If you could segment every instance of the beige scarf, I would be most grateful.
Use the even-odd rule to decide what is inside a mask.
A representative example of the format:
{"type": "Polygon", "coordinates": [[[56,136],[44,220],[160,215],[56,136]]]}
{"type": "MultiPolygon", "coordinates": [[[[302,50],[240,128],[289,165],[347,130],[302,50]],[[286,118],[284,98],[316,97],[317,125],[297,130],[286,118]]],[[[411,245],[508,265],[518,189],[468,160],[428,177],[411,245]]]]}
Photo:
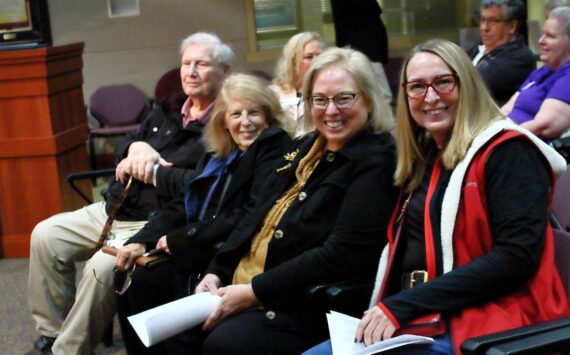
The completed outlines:
{"type": "Polygon", "coordinates": [[[312,173],[320,161],[324,153],[325,139],[319,135],[308,153],[300,162],[295,172],[297,182],[277,200],[265,218],[262,228],[253,239],[250,252],[243,257],[235,271],[232,284],[250,284],[253,277],[263,272],[267,255],[268,245],[282,217],[292,203],[298,196],[312,173]]]}

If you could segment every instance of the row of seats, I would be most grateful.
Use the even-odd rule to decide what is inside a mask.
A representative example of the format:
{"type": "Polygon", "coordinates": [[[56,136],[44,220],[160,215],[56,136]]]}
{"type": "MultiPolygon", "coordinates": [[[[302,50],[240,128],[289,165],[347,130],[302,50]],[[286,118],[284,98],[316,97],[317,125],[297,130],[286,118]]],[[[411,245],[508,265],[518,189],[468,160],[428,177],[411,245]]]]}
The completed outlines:
{"type": "MultiPolygon", "coordinates": [[[[146,116],[151,104],[143,92],[138,88],[131,84],[119,84],[99,87],[91,96],[89,102],[89,111],[92,117],[96,119],[98,123],[98,127],[90,128],[88,134],[88,142],[90,158],[90,166],[93,170],[97,169],[97,161],[95,151],[95,140],[99,138],[105,138],[124,135],[132,131],[136,131],[146,116]]],[[[154,100],[158,102],[174,95],[182,94],[179,68],[175,68],[165,73],[158,81],[155,87],[154,100]]]]}

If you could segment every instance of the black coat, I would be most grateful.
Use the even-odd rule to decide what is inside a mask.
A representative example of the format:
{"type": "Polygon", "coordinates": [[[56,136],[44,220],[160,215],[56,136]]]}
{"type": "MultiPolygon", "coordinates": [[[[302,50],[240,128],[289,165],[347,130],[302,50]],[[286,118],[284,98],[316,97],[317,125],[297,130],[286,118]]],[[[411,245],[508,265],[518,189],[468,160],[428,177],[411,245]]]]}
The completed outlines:
{"type": "MultiPolygon", "coordinates": [[[[170,206],[160,211],[134,236],[128,242],[148,243],[152,248],[161,236],[167,235],[167,242],[178,270],[182,272],[201,271],[205,268],[215,252],[214,245],[226,239],[243,216],[246,208],[251,208],[248,203],[259,194],[267,176],[282,153],[289,146],[290,138],[281,128],[271,127],[263,131],[241,158],[233,162],[228,169],[232,176],[226,192],[221,201],[217,201],[221,195],[216,193],[210,203],[216,205],[217,215],[213,216],[210,212],[209,218],[187,224],[183,203],[183,194],[187,186],[202,199],[204,199],[216,177],[208,177],[196,180],[193,179],[200,174],[212,155],[208,154],[202,160],[195,171],[182,169],[162,168],[157,169],[157,190],[159,195],[165,197],[175,197],[175,207],[170,206]]],[[[219,183],[217,191],[222,189],[223,183],[219,183]]]]}
{"type": "Polygon", "coordinates": [[[382,12],[376,0],[358,0],[354,1],[344,0],[331,0],[333,19],[336,36],[336,46],[341,47],[348,46],[361,52],[368,56],[371,61],[385,63],[388,61],[388,38],[386,29],[380,16],[382,12]]]}
{"type": "MultiPolygon", "coordinates": [[[[127,156],[130,145],[137,141],[144,141],[153,147],[167,161],[173,163],[175,167],[193,169],[204,154],[204,147],[201,140],[203,124],[193,124],[183,129],[180,111],[172,110],[168,104],[164,103],[154,107],[138,131],[131,133],[118,145],[115,154],[117,163],[127,156]]],[[[162,202],[157,198],[156,191],[153,185],[143,183],[139,181],[134,181],[130,191],[117,214],[116,219],[125,221],[142,220],[148,220],[149,216],[161,207],[162,202]]],[[[123,185],[113,177],[105,194],[107,214],[117,202],[124,189],[123,185]]]]}
{"type": "MultiPolygon", "coordinates": [[[[536,67],[536,59],[533,53],[526,45],[522,37],[518,36],[513,40],[506,43],[485,54],[477,64],[476,67],[487,86],[491,94],[499,106],[504,105],[510,98],[513,94],[517,92],[520,86],[536,67]]],[[[478,46],[475,46],[467,52],[472,60],[478,53],[478,46]]]]}
{"type": "MultiPolygon", "coordinates": [[[[275,228],[276,232],[269,243],[264,272],[254,277],[252,283],[255,295],[263,304],[265,309],[274,311],[277,315],[274,319],[295,318],[301,327],[311,327],[311,322],[321,328],[326,320],[322,309],[306,298],[305,291],[311,286],[359,277],[373,277],[381,250],[386,242],[386,229],[397,195],[392,179],[395,165],[395,150],[393,138],[389,133],[377,134],[364,131],[352,139],[347,145],[337,152],[326,152],[297,198],[289,207],[275,228]]],[[[254,208],[239,225],[209,266],[207,272],[218,275],[224,285],[231,284],[235,269],[243,256],[249,252],[252,239],[259,231],[268,212],[279,198],[296,182],[295,171],[300,161],[307,153],[316,139],[314,133],[295,141],[289,152],[299,151],[292,161],[287,160],[292,154],[287,154],[267,178],[267,183],[254,208]]]]}

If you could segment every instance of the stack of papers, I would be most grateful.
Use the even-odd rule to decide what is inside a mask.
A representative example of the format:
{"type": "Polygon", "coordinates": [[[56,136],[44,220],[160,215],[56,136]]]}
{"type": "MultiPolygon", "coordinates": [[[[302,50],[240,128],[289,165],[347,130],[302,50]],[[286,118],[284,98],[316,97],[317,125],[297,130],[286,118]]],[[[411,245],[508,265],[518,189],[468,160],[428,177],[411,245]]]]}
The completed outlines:
{"type": "Polygon", "coordinates": [[[354,343],[354,338],[360,319],[356,318],[337,312],[331,311],[327,316],[329,331],[332,345],[333,355],[365,355],[374,354],[410,344],[429,344],[434,342],[433,338],[413,335],[403,335],[373,344],[367,347],[362,343],[354,343]]]}

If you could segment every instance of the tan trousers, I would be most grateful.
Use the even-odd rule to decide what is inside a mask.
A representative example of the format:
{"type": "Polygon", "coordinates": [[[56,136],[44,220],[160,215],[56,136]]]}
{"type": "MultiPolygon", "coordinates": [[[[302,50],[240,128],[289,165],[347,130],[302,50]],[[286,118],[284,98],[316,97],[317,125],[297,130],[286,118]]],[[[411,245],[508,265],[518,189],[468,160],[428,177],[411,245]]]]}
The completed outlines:
{"type": "MultiPolygon", "coordinates": [[[[39,223],[34,229],[31,236],[30,265],[28,285],[28,302],[33,317],[36,322],[36,329],[42,336],[57,337],[52,349],[55,354],[91,354],[101,339],[105,328],[109,325],[116,311],[116,301],[113,289],[113,257],[99,251],[94,253],[96,243],[107,218],[104,202],[98,202],[75,211],[58,214],[39,223]],[[76,262],[87,260],[81,280],[76,290],[75,282],[76,274],[76,262]]],[[[108,239],[127,239],[143,227],[146,221],[129,222],[115,221],[108,239]]]]}

